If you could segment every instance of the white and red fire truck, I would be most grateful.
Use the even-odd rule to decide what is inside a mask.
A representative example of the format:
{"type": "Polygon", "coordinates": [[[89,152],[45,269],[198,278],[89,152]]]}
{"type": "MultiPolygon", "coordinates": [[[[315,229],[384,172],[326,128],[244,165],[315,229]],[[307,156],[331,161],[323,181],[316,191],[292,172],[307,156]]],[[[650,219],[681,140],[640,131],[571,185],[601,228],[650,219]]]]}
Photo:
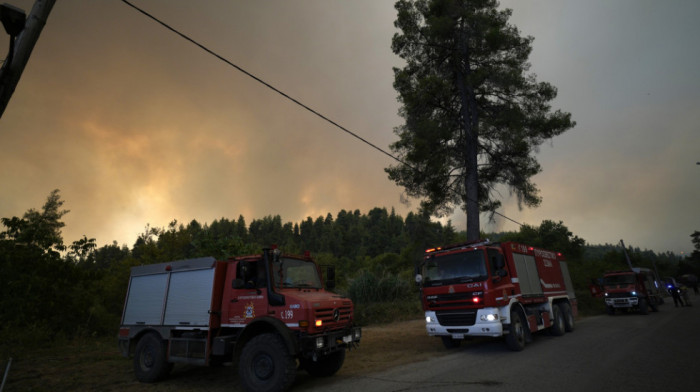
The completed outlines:
{"type": "MultiPolygon", "coordinates": [[[[133,355],[136,378],[143,382],[155,382],[167,376],[174,363],[201,365],[231,362],[238,363],[240,381],[244,389],[252,391],[281,390],[288,388],[295,379],[297,368],[302,368],[314,376],[330,376],[342,367],[346,350],[360,343],[361,330],[353,325],[353,303],[349,299],[325,290],[322,284],[321,271],[308,254],[301,256],[284,255],[277,249],[265,249],[262,254],[217,261],[211,257],[140,266],[132,268],[118,339],[121,352],[126,357],[133,355]]],[[[332,289],[334,285],[334,271],[328,268],[325,287],[332,289]]]]}
{"type": "Polygon", "coordinates": [[[567,265],[560,253],[512,242],[490,243],[486,241],[459,244],[427,250],[417,272],[416,279],[421,287],[422,304],[425,311],[427,334],[441,337],[444,345],[449,349],[458,346],[463,339],[475,336],[496,337],[505,336],[506,345],[513,351],[521,351],[535,332],[548,329],[555,335],[559,336],[574,329],[574,319],[577,314],[577,303],[567,265]]]}
{"type": "Polygon", "coordinates": [[[658,306],[663,304],[662,291],[659,287],[663,287],[653,271],[647,268],[633,267],[631,270],[613,271],[605,273],[602,280],[602,292],[605,299],[606,308],[608,315],[614,315],[616,310],[621,311],[635,310],[644,315],[648,315],[648,308],[651,308],[654,312],[658,311],[658,306]]]}

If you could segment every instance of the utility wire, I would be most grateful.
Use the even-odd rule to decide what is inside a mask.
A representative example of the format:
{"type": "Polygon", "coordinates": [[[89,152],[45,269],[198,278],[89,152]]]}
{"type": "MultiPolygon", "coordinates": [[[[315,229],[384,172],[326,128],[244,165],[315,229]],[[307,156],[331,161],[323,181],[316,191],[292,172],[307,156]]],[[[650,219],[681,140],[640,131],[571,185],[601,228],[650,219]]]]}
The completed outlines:
{"type": "Polygon", "coordinates": [[[273,86],[256,76],[218,54],[186,35],[182,33],[145,11],[126,0],[121,0],[126,4],[130,6],[146,16],[150,18],[181,37],[199,47],[203,50],[219,59],[272,90],[300,106],[324,120],[368,145],[402,164],[412,167],[405,162],[379,147],[344,127],[315,110],[273,86]]]}
{"type": "MultiPolygon", "coordinates": [[[[398,162],[414,170],[419,172],[418,169],[365,139],[303,103],[287,94],[258,77],[220,55],[181,32],[172,27],[146,11],[126,0],[121,1],[179,36],[197,46],[206,52],[229,65],[258,82],[310,112],[350,135],[398,162]]],[[[521,226],[522,224],[500,213],[493,211],[493,213],[521,226]]]]}

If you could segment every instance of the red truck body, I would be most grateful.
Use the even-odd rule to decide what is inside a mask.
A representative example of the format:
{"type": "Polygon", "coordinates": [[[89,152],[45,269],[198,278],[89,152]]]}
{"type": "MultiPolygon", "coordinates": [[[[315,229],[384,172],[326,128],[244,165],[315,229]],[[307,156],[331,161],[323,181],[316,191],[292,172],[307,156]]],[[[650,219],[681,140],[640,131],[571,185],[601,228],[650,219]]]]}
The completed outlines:
{"type": "Polygon", "coordinates": [[[633,310],[645,315],[648,314],[649,307],[654,311],[658,311],[658,306],[664,302],[662,297],[663,287],[655,277],[653,271],[647,268],[643,268],[635,267],[630,270],[618,271],[613,271],[605,273],[602,280],[602,289],[605,300],[607,313],[613,315],[617,311],[626,311],[633,310]]]}
{"type": "Polygon", "coordinates": [[[201,365],[231,362],[238,362],[240,380],[245,390],[279,390],[288,388],[294,380],[297,367],[303,368],[313,375],[324,376],[334,374],[343,365],[345,350],[359,343],[362,331],[353,325],[353,304],[351,300],[325,290],[321,282],[321,271],[309,256],[282,255],[280,251],[265,249],[263,254],[218,261],[211,257],[132,267],[119,335],[119,347],[125,357],[134,356],[134,369],[137,379],[143,382],[153,382],[165,378],[174,363],[201,365]]]}
{"type": "Polygon", "coordinates": [[[429,335],[441,337],[446,347],[456,347],[463,338],[471,336],[505,337],[509,348],[516,351],[522,350],[535,331],[549,329],[557,336],[574,329],[574,318],[577,314],[577,303],[566,263],[561,254],[512,242],[494,243],[485,242],[458,244],[426,251],[417,278],[421,285],[421,293],[426,319],[426,328],[429,335]]]}

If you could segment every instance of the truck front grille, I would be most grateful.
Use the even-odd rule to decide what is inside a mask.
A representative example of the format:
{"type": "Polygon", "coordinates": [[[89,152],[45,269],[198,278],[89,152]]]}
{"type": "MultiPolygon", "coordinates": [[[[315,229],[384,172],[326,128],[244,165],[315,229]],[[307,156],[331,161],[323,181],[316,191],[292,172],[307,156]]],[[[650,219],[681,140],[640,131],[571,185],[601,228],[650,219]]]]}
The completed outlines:
{"type": "Polygon", "coordinates": [[[431,309],[440,308],[455,307],[472,306],[475,304],[472,302],[473,294],[474,293],[468,292],[464,293],[441,294],[430,297],[434,297],[428,300],[428,304],[431,309]]]}
{"type": "Polygon", "coordinates": [[[439,323],[443,326],[461,326],[474,325],[476,318],[477,310],[466,310],[462,311],[441,311],[435,312],[439,323]]]}
{"type": "Polygon", "coordinates": [[[350,304],[345,303],[338,307],[318,308],[314,310],[314,315],[316,320],[322,320],[324,326],[330,326],[334,324],[339,324],[346,325],[349,321],[351,317],[352,313],[352,308],[350,304]]]}
{"type": "Polygon", "coordinates": [[[615,292],[613,293],[608,293],[607,297],[610,298],[624,298],[633,296],[628,292],[615,292]]]}

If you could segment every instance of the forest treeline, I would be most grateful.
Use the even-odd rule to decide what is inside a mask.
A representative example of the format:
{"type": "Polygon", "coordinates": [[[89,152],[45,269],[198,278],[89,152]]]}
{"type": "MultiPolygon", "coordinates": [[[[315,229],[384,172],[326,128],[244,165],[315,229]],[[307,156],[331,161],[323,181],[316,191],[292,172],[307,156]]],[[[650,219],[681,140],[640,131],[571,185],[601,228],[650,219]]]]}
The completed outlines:
{"type": "MultiPolygon", "coordinates": [[[[280,216],[269,216],[247,222],[241,215],[236,219],[221,218],[209,223],[172,221],[167,227],[161,228],[147,226],[132,246],[113,244],[97,247],[95,239],[86,236],[68,245],[64,244],[61,231],[65,224],[60,220],[67,212],[57,189],[50,194],[41,210],[31,209],[21,217],[3,218],[0,234],[0,333],[4,337],[0,343],[0,353],[16,347],[41,345],[78,337],[116,335],[120,319],[131,266],[206,256],[222,259],[240,255],[260,253],[261,249],[275,244],[286,253],[302,253],[308,249],[319,264],[335,265],[338,290],[356,302],[356,318],[364,324],[420,315],[421,311],[413,276],[414,266],[426,248],[458,242],[465,236],[450,225],[432,221],[428,215],[410,212],[405,218],[385,208],[374,208],[367,212],[341,210],[334,216],[330,214],[296,223],[283,222],[280,216]]],[[[544,221],[538,226],[523,225],[518,232],[482,234],[494,241],[511,240],[562,252],[567,258],[582,307],[595,306],[586,288],[591,279],[599,276],[606,270],[624,268],[626,264],[621,248],[610,245],[587,246],[585,241],[569,231],[563,222],[544,221]]],[[[651,267],[654,263],[663,277],[700,272],[700,250],[683,260],[672,253],[657,254],[651,251],[629,248],[634,265],[651,267]]]]}

